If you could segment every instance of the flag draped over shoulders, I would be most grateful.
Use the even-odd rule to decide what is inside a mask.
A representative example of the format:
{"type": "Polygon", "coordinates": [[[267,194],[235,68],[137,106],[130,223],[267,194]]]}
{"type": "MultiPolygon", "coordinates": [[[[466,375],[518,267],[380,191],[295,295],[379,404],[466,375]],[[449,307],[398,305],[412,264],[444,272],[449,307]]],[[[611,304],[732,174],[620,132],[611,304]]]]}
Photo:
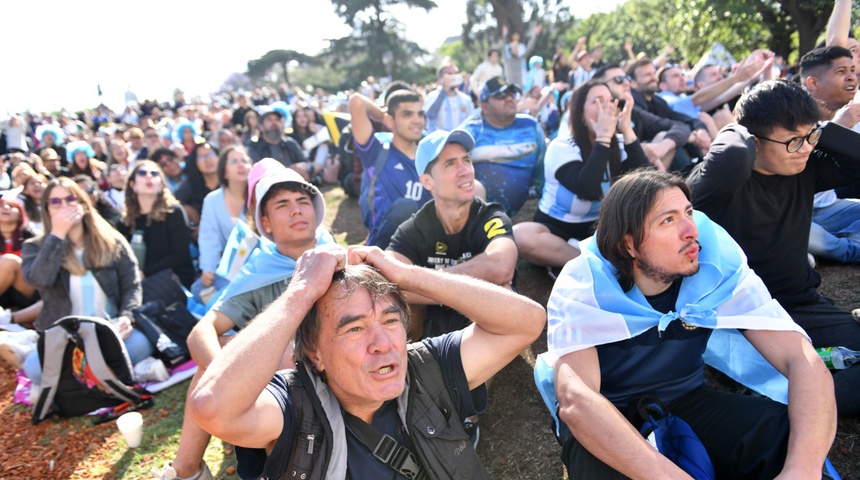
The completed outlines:
{"type": "Polygon", "coordinates": [[[768,363],[743,336],[737,329],[779,330],[805,333],[769,293],[763,282],[748,266],[744,253],[724,229],[699,212],[694,212],[701,248],[699,256],[700,270],[694,275],[683,278],[674,311],[665,314],[654,310],[636,285],[628,292],[623,292],[617,279],[618,271],[599,253],[594,236],[581,242],[582,254],[565,266],[554,287],[548,303],[548,349],[546,361],[549,365],[565,354],[595,346],[633,338],[656,326],[661,333],[674,321],[713,330],[704,359],[708,363],[749,387],[776,400],[785,402],[787,398],[787,380],[768,363]]]}

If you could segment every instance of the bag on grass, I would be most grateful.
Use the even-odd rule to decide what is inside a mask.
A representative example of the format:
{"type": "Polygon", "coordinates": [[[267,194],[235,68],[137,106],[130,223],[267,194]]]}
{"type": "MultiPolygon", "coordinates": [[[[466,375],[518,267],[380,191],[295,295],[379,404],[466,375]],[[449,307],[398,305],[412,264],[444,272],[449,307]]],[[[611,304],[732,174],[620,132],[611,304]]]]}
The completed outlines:
{"type": "Polygon", "coordinates": [[[105,407],[115,407],[127,402],[137,406],[153,397],[144,389],[134,386],[132,365],[122,339],[107,320],[95,317],[77,316],[67,316],[58,320],[40,334],[37,347],[42,369],[41,391],[32,408],[32,422],[35,424],[56,413],[64,417],[73,417],[83,415],[105,407]]]}
{"type": "Polygon", "coordinates": [[[132,312],[135,320],[135,327],[142,331],[150,342],[155,348],[153,355],[164,363],[167,368],[173,368],[191,359],[186,341],[197,320],[187,309],[184,303],[176,302],[168,306],[158,300],[146,303],[132,312]]]}

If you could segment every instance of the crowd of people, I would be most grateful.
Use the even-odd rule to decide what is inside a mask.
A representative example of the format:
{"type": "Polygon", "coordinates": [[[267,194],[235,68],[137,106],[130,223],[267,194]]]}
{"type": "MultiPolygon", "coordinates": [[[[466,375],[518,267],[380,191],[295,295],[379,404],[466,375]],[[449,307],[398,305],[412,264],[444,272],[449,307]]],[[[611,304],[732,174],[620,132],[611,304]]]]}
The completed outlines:
{"type": "Polygon", "coordinates": [[[12,115],[3,125],[0,212],[0,327],[16,324],[27,330],[0,334],[0,356],[25,372],[37,392],[42,370],[33,335],[67,314],[109,318],[125,343],[137,381],[163,379],[168,373],[133,320],[144,279],[169,269],[204,312],[186,341],[198,368],[188,389],[180,444],[172,462],[153,474],[159,478],[212,479],[203,455],[212,434],[234,444],[242,478],[425,478],[487,478],[477,454],[479,415],[487,409],[487,381],[547,329],[546,396],[570,478],[684,477],[687,473],[634,429],[636,409],[653,396],[695,431],[718,478],[821,478],[838,416],[860,416],[860,366],[830,374],[814,349],[836,346],[860,351],[860,323],[820,293],[814,257],[860,262],[860,135],[860,102],[854,103],[860,69],[860,44],[849,34],[851,0],[837,0],[824,42],[788,70],[771,51],[760,49],[730,67],[704,59],[691,66],[668,48],[655,58],[635,54],[629,42],[622,62],[603,58],[602,48],[581,37],[569,54],[560,47],[550,62],[532,52],[542,27],[526,32],[503,32],[505,39],[469,74],[447,58],[438,65],[434,84],[421,86],[369,77],[353,91],[334,94],[281,87],[219,94],[210,103],[145,101],[114,113],[102,105],[92,112],[12,115]],[[363,246],[338,246],[325,223],[327,184],[357,198],[369,237],[363,246]],[[556,282],[546,310],[514,290],[518,258],[546,268],[556,282]],[[705,362],[764,396],[714,392],[705,384],[705,362]],[[530,198],[537,202],[534,218],[514,225],[511,219],[530,198]],[[249,254],[232,247],[250,238],[249,254]]]}

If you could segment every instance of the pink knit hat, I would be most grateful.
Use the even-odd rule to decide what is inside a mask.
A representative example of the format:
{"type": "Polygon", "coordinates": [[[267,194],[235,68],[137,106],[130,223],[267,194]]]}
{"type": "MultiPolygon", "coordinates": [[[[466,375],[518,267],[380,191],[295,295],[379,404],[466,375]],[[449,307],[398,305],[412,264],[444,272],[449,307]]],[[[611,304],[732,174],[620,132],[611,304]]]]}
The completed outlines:
{"type": "Polygon", "coordinates": [[[253,198],[256,185],[262,178],[280,171],[287,168],[283,164],[272,158],[264,158],[252,166],[248,176],[248,193],[247,208],[251,209],[251,199],[253,198]]]}

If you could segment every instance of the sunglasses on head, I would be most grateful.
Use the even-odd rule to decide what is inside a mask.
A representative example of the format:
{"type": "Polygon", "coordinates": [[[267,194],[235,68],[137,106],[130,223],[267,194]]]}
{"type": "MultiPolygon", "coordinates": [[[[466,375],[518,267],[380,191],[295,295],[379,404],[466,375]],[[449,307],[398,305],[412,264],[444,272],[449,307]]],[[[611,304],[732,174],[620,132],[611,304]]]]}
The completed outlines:
{"type": "Polygon", "coordinates": [[[51,207],[59,207],[64,203],[69,206],[78,204],[78,198],[74,195],[70,195],[66,197],[54,197],[48,199],[48,205],[51,207]]]}

